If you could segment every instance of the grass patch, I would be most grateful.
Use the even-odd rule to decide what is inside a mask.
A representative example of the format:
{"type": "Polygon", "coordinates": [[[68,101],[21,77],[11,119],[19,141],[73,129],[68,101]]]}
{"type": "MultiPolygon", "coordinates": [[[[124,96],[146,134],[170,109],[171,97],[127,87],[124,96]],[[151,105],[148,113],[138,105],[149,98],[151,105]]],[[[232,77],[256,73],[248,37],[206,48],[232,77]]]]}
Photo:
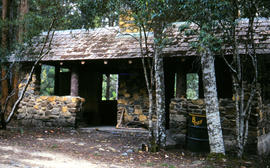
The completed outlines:
{"type": "Polygon", "coordinates": [[[57,144],[53,144],[51,147],[51,149],[55,149],[59,147],[58,146],[57,144]]]}
{"type": "Polygon", "coordinates": [[[177,168],[173,165],[171,165],[167,163],[165,163],[161,164],[162,167],[173,168],[177,168]]]}

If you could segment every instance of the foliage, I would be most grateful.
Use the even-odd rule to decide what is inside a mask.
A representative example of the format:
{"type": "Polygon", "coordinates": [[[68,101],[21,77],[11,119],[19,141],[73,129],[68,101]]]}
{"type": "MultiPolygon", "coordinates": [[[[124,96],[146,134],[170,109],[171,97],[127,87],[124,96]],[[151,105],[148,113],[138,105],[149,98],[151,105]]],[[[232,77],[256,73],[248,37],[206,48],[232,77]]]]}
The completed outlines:
{"type": "MultiPolygon", "coordinates": [[[[110,78],[109,93],[109,100],[115,100],[117,99],[118,79],[118,75],[116,74],[110,74],[110,78]]],[[[107,84],[106,79],[107,81],[107,76],[103,74],[102,89],[102,100],[106,100],[106,94],[107,84]]]]}
{"type": "Polygon", "coordinates": [[[55,72],[55,68],[53,66],[43,65],[42,64],[41,77],[40,94],[43,95],[47,96],[49,95],[53,95],[54,93],[54,82],[55,72]]]}
{"type": "Polygon", "coordinates": [[[239,157],[242,157],[245,145],[247,141],[248,133],[248,122],[251,111],[251,103],[255,97],[257,86],[257,58],[254,46],[254,32],[253,28],[254,24],[254,18],[260,16],[269,16],[269,4],[264,0],[250,0],[252,1],[238,0],[233,1],[227,0],[222,1],[214,0],[206,0],[204,1],[196,0],[186,1],[185,9],[188,14],[188,20],[198,25],[199,29],[198,33],[199,39],[195,46],[197,47],[199,52],[203,52],[207,49],[216,54],[223,55],[225,49],[229,46],[231,47],[231,52],[233,55],[233,59],[231,63],[223,56],[226,63],[232,72],[235,97],[236,117],[237,151],[239,157]],[[248,24],[246,40],[244,41],[238,38],[236,34],[237,28],[236,28],[239,22],[242,18],[247,18],[248,24]],[[238,48],[239,43],[245,44],[246,52],[244,55],[240,55],[238,48]],[[249,95],[246,98],[245,87],[249,85],[252,86],[249,95]]]}
{"type": "Polygon", "coordinates": [[[187,99],[198,99],[199,97],[199,78],[198,74],[194,73],[189,73],[191,74],[187,74],[187,88],[186,95],[187,99]]]}

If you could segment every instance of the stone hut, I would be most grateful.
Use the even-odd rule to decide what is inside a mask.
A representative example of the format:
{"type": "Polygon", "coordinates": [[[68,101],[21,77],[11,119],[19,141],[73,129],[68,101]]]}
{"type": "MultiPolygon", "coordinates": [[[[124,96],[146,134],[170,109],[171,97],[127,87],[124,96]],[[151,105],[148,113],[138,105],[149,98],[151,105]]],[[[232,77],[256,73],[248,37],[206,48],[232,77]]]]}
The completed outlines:
{"type": "MultiPolygon", "coordinates": [[[[51,48],[46,56],[41,60],[25,97],[18,108],[17,119],[23,125],[46,126],[75,126],[76,123],[82,122],[88,125],[116,125],[121,119],[123,125],[127,127],[129,123],[140,123],[147,126],[148,103],[148,99],[142,66],[139,42],[135,39],[139,35],[133,30],[127,34],[120,31],[124,28],[114,27],[108,27],[89,30],[74,30],[56,31],[52,40],[51,48]],[[50,65],[55,67],[54,92],[53,96],[41,96],[39,92],[41,65],[50,65]],[[118,81],[117,100],[102,101],[101,97],[102,87],[102,74],[118,74],[118,81]],[[60,68],[66,68],[69,72],[62,72],[60,68]],[[69,88],[77,88],[77,92],[69,88]]],[[[174,140],[181,141],[181,137],[185,136],[186,132],[186,124],[187,114],[191,112],[203,114],[204,110],[203,93],[200,67],[198,54],[190,45],[191,42],[198,40],[195,35],[187,36],[184,32],[180,32],[179,27],[184,23],[174,23],[167,31],[171,43],[163,48],[165,79],[166,118],[167,128],[175,135],[174,140]],[[198,100],[186,100],[187,81],[186,76],[191,73],[195,73],[198,77],[198,100]]],[[[222,59],[217,56],[215,60],[216,68],[216,75],[222,121],[223,132],[229,143],[234,140],[235,112],[232,97],[232,81],[230,73],[222,59]]],[[[270,20],[256,19],[255,33],[256,51],[260,58],[261,64],[260,68],[265,72],[269,71],[270,63],[269,55],[270,53],[270,20]]],[[[265,102],[270,101],[270,88],[269,81],[270,77],[269,74],[262,76],[263,83],[262,88],[265,102]]],[[[29,67],[33,62],[28,55],[27,59],[22,58],[21,62],[22,66],[21,77],[26,78],[29,74],[29,67]]],[[[246,20],[239,21],[239,38],[245,37],[245,30],[248,24],[246,20]]],[[[252,128],[252,136],[257,134],[257,114],[253,114],[255,123],[251,122],[252,128]]],[[[239,44],[240,53],[245,54],[245,49],[244,44],[239,44]]],[[[153,43],[153,38],[150,32],[149,39],[149,43],[153,43]]],[[[24,84],[23,82],[19,85],[20,89],[24,84]]],[[[230,53],[226,51],[226,55],[229,57],[230,53]]],[[[37,51],[41,46],[36,46],[37,51]]]]}

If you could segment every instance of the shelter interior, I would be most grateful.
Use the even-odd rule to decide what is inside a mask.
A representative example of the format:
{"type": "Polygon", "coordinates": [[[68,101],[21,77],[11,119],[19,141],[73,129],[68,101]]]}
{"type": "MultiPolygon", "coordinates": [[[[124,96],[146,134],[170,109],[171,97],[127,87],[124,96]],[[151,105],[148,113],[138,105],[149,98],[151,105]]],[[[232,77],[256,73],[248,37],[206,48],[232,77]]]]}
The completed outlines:
{"type": "MultiPolygon", "coordinates": [[[[85,99],[85,101],[82,112],[78,118],[80,124],[93,126],[106,125],[116,125],[118,115],[119,107],[121,103],[125,105],[130,104],[134,106],[138,104],[147,104],[148,98],[140,92],[147,93],[146,85],[144,75],[141,59],[114,59],[110,60],[90,60],[80,61],[44,62],[41,65],[49,65],[54,67],[55,74],[54,77],[54,88],[53,95],[62,96],[70,95],[71,79],[71,74],[75,66],[78,70],[78,74],[79,78],[78,82],[79,88],[79,96],[85,99]],[[104,74],[117,74],[118,76],[116,85],[116,96],[115,100],[107,100],[102,99],[102,84],[104,74]],[[131,92],[137,92],[141,98],[132,100],[131,102],[132,96],[130,96],[131,92]],[[122,97],[127,98],[127,102],[118,101],[122,97]]],[[[169,126],[169,118],[170,102],[173,97],[187,97],[187,78],[188,74],[196,74],[198,83],[195,83],[197,90],[197,98],[203,98],[203,88],[199,57],[172,57],[164,59],[165,84],[166,116],[167,129],[169,126]]],[[[216,74],[218,93],[219,98],[232,98],[232,81],[230,73],[224,62],[221,58],[217,57],[216,60],[216,74]]],[[[37,74],[41,74],[41,67],[37,69],[37,74]]],[[[135,107],[128,106],[128,108],[133,108],[135,107]]],[[[39,81],[42,78],[38,77],[39,81]]],[[[135,121],[140,119],[134,119],[135,121]]]]}

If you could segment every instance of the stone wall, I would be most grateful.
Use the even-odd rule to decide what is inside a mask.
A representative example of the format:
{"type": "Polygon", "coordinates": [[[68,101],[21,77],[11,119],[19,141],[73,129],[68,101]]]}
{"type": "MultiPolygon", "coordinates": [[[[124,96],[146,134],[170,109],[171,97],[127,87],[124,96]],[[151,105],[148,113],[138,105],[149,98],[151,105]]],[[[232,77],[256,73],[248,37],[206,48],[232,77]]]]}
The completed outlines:
{"type": "MultiPolygon", "coordinates": [[[[187,118],[189,113],[198,114],[205,114],[205,105],[203,99],[193,100],[188,100],[181,98],[172,99],[170,106],[170,134],[173,135],[174,141],[180,141],[175,143],[185,143],[185,139],[176,140],[178,136],[186,136],[187,132],[188,123],[187,122],[187,118]]],[[[236,125],[235,121],[236,117],[234,102],[233,100],[225,99],[219,99],[219,107],[221,118],[222,127],[225,144],[227,150],[231,150],[235,146],[236,140],[236,134],[235,129],[236,125]]],[[[254,113],[252,113],[250,121],[249,133],[249,137],[251,142],[256,140],[257,134],[257,115],[254,113]]]]}
{"type": "Polygon", "coordinates": [[[147,125],[148,123],[148,110],[149,102],[148,97],[145,80],[144,81],[143,75],[137,74],[138,73],[134,73],[130,74],[125,74],[119,75],[119,80],[118,101],[118,107],[117,122],[119,123],[122,112],[124,111],[123,119],[122,122],[122,126],[126,126],[131,125],[136,123],[138,124],[142,124],[147,125]]]}
{"type": "Polygon", "coordinates": [[[74,127],[76,123],[76,117],[80,111],[83,101],[83,99],[79,97],[63,96],[64,97],[54,96],[26,96],[21,102],[19,106],[17,117],[19,124],[26,126],[37,126],[41,127],[45,126],[49,127],[54,126],[69,126],[74,127]]]}
{"type": "Polygon", "coordinates": [[[259,114],[258,125],[258,134],[259,136],[262,135],[270,133],[270,104],[266,104],[268,105],[263,105],[262,109],[263,110],[257,109],[259,114]]]}
{"type": "Polygon", "coordinates": [[[139,28],[137,27],[136,27],[134,18],[131,16],[132,14],[130,10],[127,14],[128,15],[120,15],[119,22],[120,31],[124,33],[138,33],[139,28]]]}
{"type": "MultiPolygon", "coordinates": [[[[36,76],[38,75],[34,74],[30,83],[25,93],[24,97],[20,103],[16,113],[17,119],[19,125],[28,126],[34,126],[41,127],[45,126],[49,127],[54,126],[70,126],[74,127],[75,126],[78,114],[81,110],[84,99],[79,97],[65,96],[39,96],[39,80],[37,80],[36,76]]],[[[21,75],[24,77],[19,85],[19,96],[21,93],[23,88],[26,84],[27,79],[29,74],[22,70],[21,75]]]]}

